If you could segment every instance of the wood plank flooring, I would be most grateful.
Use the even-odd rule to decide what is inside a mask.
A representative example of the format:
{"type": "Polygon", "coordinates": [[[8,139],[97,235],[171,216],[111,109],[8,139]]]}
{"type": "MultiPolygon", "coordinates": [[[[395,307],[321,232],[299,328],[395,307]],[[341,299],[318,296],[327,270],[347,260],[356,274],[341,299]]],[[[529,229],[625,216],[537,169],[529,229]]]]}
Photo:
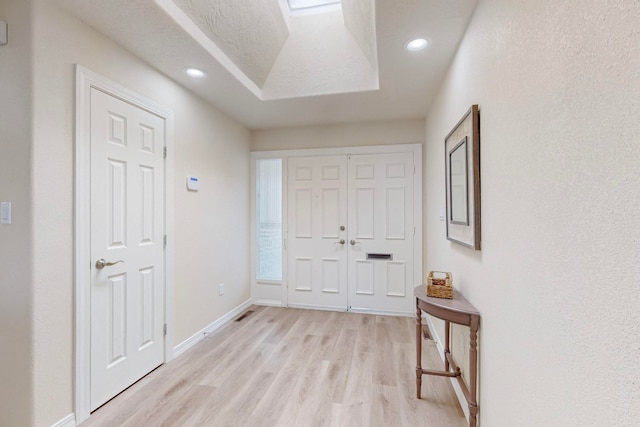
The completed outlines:
{"type": "MultiPolygon", "coordinates": [[[[238,322],[232,322],[206,338],[177,359],[155,370],[92,414],[82,427],[101,426],[296,426],[427,426],[448,427],[467,426],[448,379],[439,377],[423,377],[422,400],[415,399],[415,319],[408,318],[268,307],[252,307],[253,313],[238,322]]],[[[435,345],[425,341],[423,345],[423,368],[440,368],[441,364],[435,345]]]]}

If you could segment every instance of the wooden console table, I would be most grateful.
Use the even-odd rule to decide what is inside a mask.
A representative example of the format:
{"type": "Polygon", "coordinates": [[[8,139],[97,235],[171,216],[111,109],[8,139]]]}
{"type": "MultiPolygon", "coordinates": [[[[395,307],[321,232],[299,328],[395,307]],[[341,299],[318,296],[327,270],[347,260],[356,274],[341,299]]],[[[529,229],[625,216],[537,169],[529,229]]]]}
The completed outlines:
{"type": "Polygon", "coordinates": [[[457,378],[469,407],[469,421],[470,427],[476,427],[477,421],[477,415],[479,408],[477,402],[477,371],[478,367],[477,348],[477,335],[480,319],[480,314],[464,297],[454,290],[453,299],[445,299],[426,296],[426,284],[415,288],[414,293],[416,300],[416,395],[419,400],[421,396],[422,375],[433,375],[457,378]],[[445,321],[445,342],[444,349],[445,371],[437,371],[422,369],[422,311],[445,321]],[[470,327],[469,370],[469,389],[463,381],[460,369],[456,364],[451,354],[450,347],[450,326],[451,322],[470,327]]]}

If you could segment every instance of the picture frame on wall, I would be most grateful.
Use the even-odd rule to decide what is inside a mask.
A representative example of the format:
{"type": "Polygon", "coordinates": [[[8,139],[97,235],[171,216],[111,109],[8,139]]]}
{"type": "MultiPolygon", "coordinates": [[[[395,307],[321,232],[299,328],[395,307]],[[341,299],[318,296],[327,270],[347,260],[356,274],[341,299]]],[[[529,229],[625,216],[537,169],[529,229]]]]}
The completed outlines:
{"type": "Polygon", "coordinates": [[[477,250],[481,250],[481,221],[480,198],[480,130],[478,105],[473,104],[445,138],[445,172],[446,214],[446,236],[448,240],[477,250]]]}

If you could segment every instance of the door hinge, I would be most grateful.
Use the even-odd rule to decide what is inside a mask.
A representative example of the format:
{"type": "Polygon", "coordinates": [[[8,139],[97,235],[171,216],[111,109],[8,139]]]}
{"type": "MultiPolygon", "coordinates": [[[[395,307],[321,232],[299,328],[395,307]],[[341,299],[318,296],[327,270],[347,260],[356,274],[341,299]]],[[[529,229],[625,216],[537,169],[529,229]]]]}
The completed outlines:
{"type": "Polygon", "coordinates": [[[164,146],[163,151],[163,155],[166,160],[167,157],[167,146],[164,146]]]}
{"type": "Polygon", "coordinates": [[[163,238],[163,243],[165,249],[167,245],[167,235],[164,235],[163,238]]]}
{"type": "Polygon", "coordinates": [[[414,169],[413,173],[415,176],[416,172],[416,167],[414,163],[413,169],[414,169]]]}
{"type": "Polygon", "coordinates": [[[165,337],[167,334],[167,324],[165,323],[163,327],[163,333],[165,337]]]}

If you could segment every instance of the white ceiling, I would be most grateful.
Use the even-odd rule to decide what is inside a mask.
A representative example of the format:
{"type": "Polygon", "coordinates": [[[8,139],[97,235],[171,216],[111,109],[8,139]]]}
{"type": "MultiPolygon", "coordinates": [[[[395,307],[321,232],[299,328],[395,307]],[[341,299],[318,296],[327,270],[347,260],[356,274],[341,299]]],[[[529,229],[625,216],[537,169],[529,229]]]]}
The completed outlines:
{"type": "Polygon", "coordinates": [[[366,22],[345,11],[344,23],[354,36],[351,44],[362,49],[358,54],[341,53],[350,63],[341,68],[328,66],[327,61],[311,63],[321,52],[301,52],[302,40],[292,37],[298,27],[312,27],[297,17],[279,16],[283,9],[281,0],[55,0],[80,19],[125,47],[162,72],[191,90],[249,128],[258,129],[331,123],[418,118],[425,116],[478,0],[351,0],[344,2],[350,10],[372,11],[368,3],[375,2],[375,41],[364,38],[369,31],[366,22]],[[404,51],[404,43],[415,37],[427,37],[433,42],[424,52],[404,51]],[[194,66],[207,71],[208,75],[204,80],[193,80],[182,73],[185,66],[194,66]],[[272,43],[264,43],[265,35],[253,29],[251,19],[263,21],[272,43]],[[377,85],[375,84],[376,70],[371,63],[377,55],[377,85]],[[198,10],[203,21],[196,23],[198,10]],[[194,10],[190,18],[184,11],[194,10]],[[208,15],[200,13],[208,8],[208,15]]]}

